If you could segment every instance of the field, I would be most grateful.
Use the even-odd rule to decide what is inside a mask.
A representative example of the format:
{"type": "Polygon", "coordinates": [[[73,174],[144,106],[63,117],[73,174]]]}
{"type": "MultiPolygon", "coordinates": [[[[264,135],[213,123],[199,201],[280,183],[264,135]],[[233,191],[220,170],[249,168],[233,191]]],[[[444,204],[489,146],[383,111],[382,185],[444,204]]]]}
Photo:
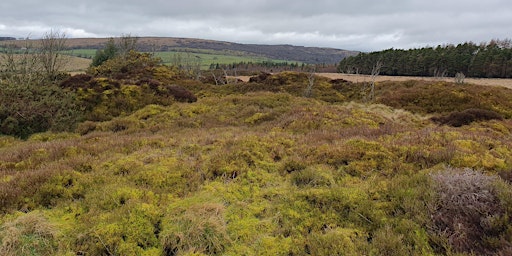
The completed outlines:
{"type": "MultiPolygon", "coordinates": [[[[437,82],[441,81],[448,82],[454,82],[454,78],[450,78],[418,77],[396,76],[377,76],[375,80],[377,82],[383,82],[387,81],[398,82],[411,81],[409,80],[420,81],[437,82]]],[[[500,86],[510,88],[512,89],[512,79],[501,79],[479,78],[467,78],[463,81],[467,84],[472,84],[488,86],[500,86]]],[[[343,79],[355,83],[361,83],[370,82],[372,78],[370,75],[357,75],[353,74],[331,73],[317,73],[316,75],[327,78],[332,79],[343,79]]],[[[248,82],[251,76],[238,76],[237,78],[243,81],[248,82]]]]}
{"type": "Polygon", "coordinates": [[[276,60],[257,56],[237,55],[230,55],[212,52],[212,53],[181,52],[175,52],[172,51],[168,52],[154,52],[155,56],[160,58],[163,60],[164,64],[171,65],[176,62],[176,60],[181,58],[183,63],[195,63],[200,62],[201,68],[203,70],[209,69],[211,64],[228,65],[235,63],[239,63],[243,62],[248,63],[250,62],[255,63],[267,62],[280,63],[288,62],[283,60],[276,60]]]}
{"type": "MultiPolygon", "coordinates": [[[[65,64],[62,68],[63,71],[69,72],[73,74],[74,73],[79,73],[84,72],[91,63],[90,59],[78,57],[74,56],[64,55],[63,62],[65,64]]],[[[1,52],[0,55],[0,66],[5,59],[5,56],[1,52]]]]}
{"type": "MultiPolygon", "coordinates": [[[[454,78],[446,77],[442,78],[426,77],[418,77],[396,76],[377,76],[375,80],[376,82],[389,81],[394,81],[401,82],[410,80],[427,81],[437,81],[454,82],[454,78]]],[[[512,89],[512,79],[503,79],[481,78],[467,78],[463,81],[469,84],[473,84],[491,86],[501,86],[506,87],[512,89]]],[[[318,75],[324,76],[331,79],[345,79],[345,80],[357,83],[358,82],[367,82],[371,81],[371,76],[367,75],[344,74],[338,73],[323,73],[318,75]]]]}
{"type": "MultiPolygon", "coordinates": [[[[239,63],[243,62],[248,63],[250,62],[255,63],[269,62],[274,63],[285,63],[283,62],[302,64],[301,62],[293,62],[282,60],[272,59],[259,56],[253,56],[238,52],[226,52],[207,50],[191,50],[187,51],[183,50],[177,51],[153,52],[154,56],[162,59],[163,63],[167,65],[171,65],[176,63],[186,64],[195,66],[199,63],[202,70],[206,70],[209,69],[211,64],[228,65],[235,63],[239,63]]],[[[65,54],[77,57],[84,58],[84,60],[77,59],[73,59],[69,66],[74,66],[73,70],[85,70],[90,65],[91,61],[87,59],[92,59],[96,53],[96,49],[77,49],[66,51],[65,54]]]]}

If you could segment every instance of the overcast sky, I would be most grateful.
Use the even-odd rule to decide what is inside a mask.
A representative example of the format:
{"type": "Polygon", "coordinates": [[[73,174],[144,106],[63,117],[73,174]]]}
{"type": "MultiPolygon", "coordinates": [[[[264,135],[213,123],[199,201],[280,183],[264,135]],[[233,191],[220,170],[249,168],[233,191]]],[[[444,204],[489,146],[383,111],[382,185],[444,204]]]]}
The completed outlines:
{"type": "Polygon", "coordinates": [[[69,37],[114,37],[123,35],[142,36],[186,37],[219,40],[242,43],[273,44],[285,44],[327,47],[352,50],[372,51],[394,48],[405,49],[451,43],[455,44],[470,41],[477,43],[512,37],[512,1],[508,0],[286,0],[182,0],[178,1],[166,0],[89,0],[85,1],[63,0],[0,0],[0,36],[25,37],[36,38],[51,30],[63,32],[69,37]]]}

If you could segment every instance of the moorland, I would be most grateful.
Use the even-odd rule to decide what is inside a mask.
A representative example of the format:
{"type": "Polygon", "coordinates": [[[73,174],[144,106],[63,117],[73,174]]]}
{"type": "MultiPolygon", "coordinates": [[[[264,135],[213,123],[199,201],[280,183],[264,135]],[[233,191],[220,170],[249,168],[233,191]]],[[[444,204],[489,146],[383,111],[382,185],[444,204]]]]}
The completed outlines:
{"type": "Polygon", "coordinates": [[[117,51],[101,63],[79,74],[4,72],[1,80],[0,107],[0,254],[5,255],[511,255],[512,239],[512,90],[505,87],[437,80],[376,81],[371,79],[357,82],[320,76],[312,72],[260,73],[247,82],[227,79],[222,71],[203,72],[200,76],[178,66],[164,65],[153,54],[131,51],[117,51]]]}

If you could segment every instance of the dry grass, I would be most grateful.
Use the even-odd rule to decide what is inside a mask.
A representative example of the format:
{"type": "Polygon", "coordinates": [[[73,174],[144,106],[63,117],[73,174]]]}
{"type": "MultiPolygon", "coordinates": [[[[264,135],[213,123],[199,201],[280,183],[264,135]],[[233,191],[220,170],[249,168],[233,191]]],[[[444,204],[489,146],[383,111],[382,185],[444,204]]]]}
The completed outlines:
{"type": "MultiPolygon", "coordinates": [[[[89,67],[90,63],[91,65],[92,60],[84,58],[77,57],[64,55],[64,57],[63,61],[64,65],[62,68],[63,71],[73,73],[71,74],[82,73],[89,67]]],[[[0,53],[0,66],[4,63],[2,63],[5,59],[5,54],[0,53]]]]}
{"type": "Polygon", "coordinates": [[[72,56],[65,56],[65,64],[62,71],[69,72],[72,74],[83,73],[89,67],[93,60],[89,59],[72,56]]]}
{"type": "Polygon", "coordinates": [[[497,176],[489,176],[470,169],[460,170],[447,169],[444,173],[435,174],[432,177],[437,186],[438,199],[432,213],[432,217],[434,225],[433,230],[436,234],[440,235],[446,238],[455,251],[460,252],[476,253],[480,255],[490,255],[492,253],[492,245],[502,248],[499,237],[492,242],[492,236],[497,236],[502,228],[504,210],[497,195],[496,189],[493,185],[497,180],[497,176]]]}
{"type": "Polygon", "coordinates": [[[51,255],[55,253],[55,243],[54,239],[56,230],[46,217],[36,211],[28,214],[23,215],[12,221],[4,224],[0,229],[0,254],[5,256],[24,255],[51,255]]]}
{"type": "MultiPolygon", "coordinates": [[[[486,78],[467,78],[464,80],[466,84],[473,84],[489,86],[501,86],[512,89],[512,79],[486,78]]],[[[398,76],[377,76],[376,82],[393,81],[402,81],[416,80],[425,81],[436,81],[455,82],[455,78],[449,77],[444,78],[426,77],[420,77],[398,76]]],[[[363,82],[368,82],[372,79],[370,75],[357,75],[353,74],[331,73],[317,73],[317,75],[331,79],[343,79],[352,82],[356,83],[363,82]]],[[[251,76],[237,76],[236,78],[244,82],[248,82],[251,76]]]]}
{"type": "Polygon", "coordinates": [[[163,244],[166,255],[180,255],[185,252],[191,252],[212,255],[217,255],[222,253],[224,249],[229,243],[226,224],[224,218],[225,207],[221,204],[207,203],[206,204],[196,205],[190,207],[184,211],[172,217],[171,223],[172,227],[169,234],[163,234],[163,244]]]}
{"type": "MultiPolygon", "coordinates": [[[[377,76],[376,82],[391,81],[406,81],[411,80],[434,81],[438,81],[455,82],[455,78],[448,77],[444,78],[426,77],[420,77],[398,76],[377,76]]],[[[512,88],[512,79],[502,79],[480,78],[466,78],[465,83],[469,84],[473,84],[489,86],[501,86],[509,88],[512,88]]],[[[342,79],[353,82],[367,82],[371,81],[371,76],[369,75],[341,74],[343,73],[318,73],[318,75],[326,77],[332,79],[342,79]]]]}

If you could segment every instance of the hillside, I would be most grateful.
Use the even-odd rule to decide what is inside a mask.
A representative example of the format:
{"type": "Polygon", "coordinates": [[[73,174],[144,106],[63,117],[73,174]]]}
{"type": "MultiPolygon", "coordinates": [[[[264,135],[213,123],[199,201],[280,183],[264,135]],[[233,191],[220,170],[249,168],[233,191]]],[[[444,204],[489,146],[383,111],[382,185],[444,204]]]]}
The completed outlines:
{"type": "Polygon", "coordinates": [[[111,59],[87,73],[64,78],[54,87],[22,85],[23,90],[6,83],[0,93],[2,99],[16,100],[17,105],[0,101],[0,132],[19,136],[0,136],[0,255],[114,255],[293,255],[512,255],[512,89],[436,81],[389,81],[375,84],[375,100],[368,99],[368,84],[316,76],[312,87],[309,73],[287,72],[255,76],[251,81],[217,84],[188,79],[177,68],[162,65],[149,54],[131,52],[127,56],[111,59]],[[36,132],[42,121],[48,121],[49,132],[36,132]],[[78,120],[70,120],[79,113],[84,117],[78,120]],[[8,109],[11,115],[3,119],[8,109]]]}
{"type": "MultiPolygon", "coordinates": [[[[195,51],[204,52],[204,50],[208,50],[219,53],[238,56],[243,55],[261,57],[272,59],[303,62],[311,64],[332,64],[337,63],[345,57],[356,55],[358,52],[329,48],[309,47],[286,45],[271,45],[241,44],[228,42],[198,39],[163,37],[142,37],[137,40],[139,50],[152,52],[155,51],[195,51]]],[[[69,38],[66,43],[69,48],[74,49],[101,49],[106,43],[109,38],[69,38]]]]}

